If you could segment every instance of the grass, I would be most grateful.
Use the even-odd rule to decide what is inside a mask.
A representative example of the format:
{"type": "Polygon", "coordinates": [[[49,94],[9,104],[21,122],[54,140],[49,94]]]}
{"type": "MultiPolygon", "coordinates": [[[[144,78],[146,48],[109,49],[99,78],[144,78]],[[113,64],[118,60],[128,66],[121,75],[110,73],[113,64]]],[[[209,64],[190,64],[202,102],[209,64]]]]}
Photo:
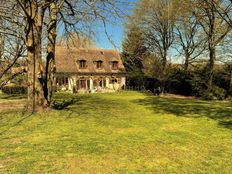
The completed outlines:
{"type": "MultiPolygon", "coordinates": [[[[163,173],[217,173],[229,174],[232,170],[232,105],[228,102],[214,102],[191,99],[179,99],[168,97],[164,97],[150,96],[142,93],[134,92],[123,92],[112,94],[91,94],[87,95],[55,94],[56,102],[53,109],[40,114],[31,115],[17,111],[2,112],[0,116],[0,173],[81,173],[79,174],[88,173],[163,173]]],[[[13,97],[13,100],[18,100],[17,96],[0,96],[0,102],[7,101],[13,97]]]]}

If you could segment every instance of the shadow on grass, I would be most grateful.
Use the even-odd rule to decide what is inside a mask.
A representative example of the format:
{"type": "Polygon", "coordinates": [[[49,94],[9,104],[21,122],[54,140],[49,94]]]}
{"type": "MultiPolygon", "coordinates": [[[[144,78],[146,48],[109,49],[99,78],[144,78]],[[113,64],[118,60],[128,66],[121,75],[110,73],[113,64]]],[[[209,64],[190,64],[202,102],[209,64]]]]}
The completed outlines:
{"type": "Polygon", "coordinates": [[[104,97],[104,95],[102,94],[85,94],[81,95],[69,95],[62,97],[59,95],[56,96],[56,101],[54,102],[53,109],[61,111],[65,111],[64,114],[66,119],[78,117],[82,119],[87,119],[91,118],[92,119],[98,124],[108,123],[112,118],[119,117],[116,111],[118,110],[121,111],[121,109],[125,107],[125,104],[120,100],[112,98],[104,97]]]}
{"type": "Polygon", "coordinates": [[[148,96],[144,99],[143,99],[132,101],[138,104],[146,106],[153,110],[156,113],[167,113],[182,117],[193,117],[191,118],[207,117],[211,119],[217,120],[219,125],[232,130],[232,107],[230,103],[224,102],[210,101],[206,101],[194,99],[185,99],[171,98],[152,96],[148,96]]]}
{"type": "MultiPolygon", "coordinates": [[[[66,119],[78,117],[86,119],[88,119],[90,115],[97,123],[101,124],[101,123],[109,121],[110,119],[109,115],[110,115],[113,109],[114,112],[115,107],[121,108],[124,107],[119,100],[111,100],[98,95],[101,95],[99,94],[87,94],[83,95],[63,94],[55,94],[54,97],[54,102],[52,108],[52,109],[60,111],[64,111],[62,116],[66,119]]],[[[6,134],[12,129],[13,129],[19,125],[24,123],[27,119],[31,119],[29,118],[35,115],[31,114],[30,114],[24,111],[23,110],[21,115],[21,111],[7,111],[5,112],[0,114],[0,120],[7,117],[11,120],[7,120],[9,121],[4,120],[8,126],[4,130],[0,131],[0,135],[6,134]],[[18,113],[17,117],[13,117],[15,113],[18,113]]]]}
{"type": "Polygon", "coordinates": [[[61,101],[54,101],[54,102],[52,106],[53,109],[58,110],[62,110],[73,104],[76,104],[78,101],[78,99],[72,98],[73,99],[68,99],[61,101]]]}
{"type": "Polygon", "coordinates": [[[24,121],[34,115],[31,113],[27,115],[24,113],[23,112],[23,117],[21,118],[7,129],[2,131],[1,133],[0,131],[0,135],[2,135],[10,130],[15,127],[19,125],[24,121]]]}
{"type": "Polygon", "coordinates": [[[55,99],[52,105],[52,108],[56,110],[64,110],[64,109],[68,110],[69,106],[82,104],[87,105],[89,101],[93,102],[97,102],[99,99],[99,97],[91,95],[86,94],[84,95],[77,95],[69,94],[61,95],[63,94],[59,94],[55,96],[55,99]]]}
{"type": "Polygon", "coordinates": [[[11,100],[16,100],[25,99],[28,97],[24,94],[1,94],[0,97],[0,99],[11,100]]]}
{"type": "Polygon", "coordinates": [[[232,129],[232,120],[228,121],[220,121],[219,124],[224,127],[227,128],[232,129]]]}

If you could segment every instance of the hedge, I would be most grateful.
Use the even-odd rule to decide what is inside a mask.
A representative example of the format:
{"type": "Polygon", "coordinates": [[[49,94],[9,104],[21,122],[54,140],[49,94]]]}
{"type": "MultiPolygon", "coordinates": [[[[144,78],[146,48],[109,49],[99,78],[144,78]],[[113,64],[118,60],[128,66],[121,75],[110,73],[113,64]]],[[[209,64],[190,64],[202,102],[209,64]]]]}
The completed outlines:
{"type": "Polygon", "coordinates": [[[21,86],[16,85],[12,86],[6,86],[2,87],[2,92],[6,94],[26,94],[27,92],[27,87],[25,86],[21,86]]]}

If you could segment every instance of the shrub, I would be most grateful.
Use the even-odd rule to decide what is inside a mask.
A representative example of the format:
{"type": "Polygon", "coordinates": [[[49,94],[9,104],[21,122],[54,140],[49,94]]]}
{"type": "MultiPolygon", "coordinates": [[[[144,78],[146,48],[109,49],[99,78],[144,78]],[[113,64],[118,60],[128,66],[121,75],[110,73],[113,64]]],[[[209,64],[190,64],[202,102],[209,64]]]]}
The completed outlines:
{"type": "Polygon", "coordinates": [[[192,71],[187,71],[180,69],[172,69],[169,73],[169,75],[167,81],[166,85],[167,83],[166,89],[167,87],[168,92],[181,95],[192,96],[200,96],[199,91],[204,88],[204,82],[197,73],[196,73],[192,71]]]}
{"type": "Polygon", "coordinates": [[[26,86],[12,85],[6,85],[8,86],[4,86],[2,89],[2,92],[6,94],[26,94],[27,92],[27,87],[26,86]]]}
{"type": "Polygon", "coordinates": [[[224,89],[217,86],[214,86],[210,92],[206,91],[202,92],[202,96],[201,97],[206,100],[216,100],[214,99],[220,100],[224,100],[225,98],[226,91],[224,89]]]}
{"type": "Polygon", "coordinates": [[[227,90],[227,96],[228,98],[232,98],[232,88],[229,88],[228,92],[227,90]]]}
{"type": "Polygon", "coordinates": [[[225,95],[226,93],[225,89],[215,86],[215,88],[214,86],[212,92],[215,97],[219,100],[224,100],[225,99],[225,95]]]}

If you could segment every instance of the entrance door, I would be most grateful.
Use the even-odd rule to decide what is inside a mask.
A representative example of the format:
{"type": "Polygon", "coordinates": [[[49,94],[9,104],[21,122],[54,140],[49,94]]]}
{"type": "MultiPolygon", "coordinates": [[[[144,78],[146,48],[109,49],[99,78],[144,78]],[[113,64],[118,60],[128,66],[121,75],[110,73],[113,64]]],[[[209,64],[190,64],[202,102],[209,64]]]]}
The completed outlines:
{"type": "Polygon", "coordinates": [[[90,80],[87,80],[87,89],[90,89],[90,80]]]}
{"type": "Polygon", "coordinates": [[[86,89],[86,80],[79,80],[80,85],[79,83],[80,86],[80,89],[86,89]]]}

